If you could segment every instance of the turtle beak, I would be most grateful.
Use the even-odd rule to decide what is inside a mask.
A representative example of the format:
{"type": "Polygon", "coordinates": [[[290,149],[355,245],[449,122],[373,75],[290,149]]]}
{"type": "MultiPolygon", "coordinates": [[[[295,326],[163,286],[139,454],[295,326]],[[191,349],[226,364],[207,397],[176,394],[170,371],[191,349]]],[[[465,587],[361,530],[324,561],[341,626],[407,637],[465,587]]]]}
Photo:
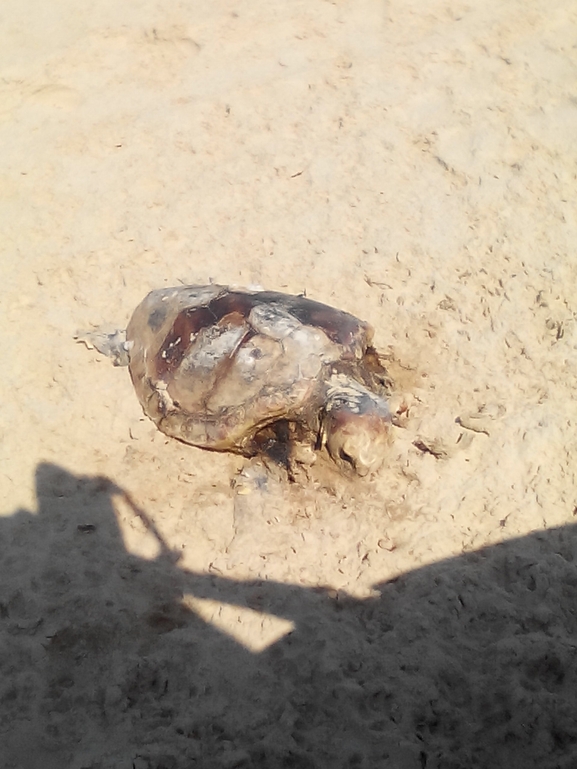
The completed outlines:
{"type": "Polygon", "coordinates": [[[377,471],[383,463],[390,440],[390,414],[370,413],[361,413],[340,409],[329,412],[324,422],[324,431],[326,438],[326,445],[330,455],[339,467],[346,470],[352,469],[358,476],[365,477],[371,473],[377,471]]]}

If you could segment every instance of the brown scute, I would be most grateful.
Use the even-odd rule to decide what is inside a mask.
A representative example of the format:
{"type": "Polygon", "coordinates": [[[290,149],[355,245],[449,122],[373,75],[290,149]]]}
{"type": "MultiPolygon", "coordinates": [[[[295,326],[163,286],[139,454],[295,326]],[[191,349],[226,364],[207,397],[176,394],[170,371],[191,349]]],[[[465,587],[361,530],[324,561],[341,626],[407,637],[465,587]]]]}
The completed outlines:
{"type": "Polygon", "coordinates": [[[184,310],[178,314],[171,329],[159,350],[156,359],[156,368],[157,376],[161,378],[167,373],[174,371],[180,364],[192,340],[199,330],[215,323],[215,315],[211,312],[210,305],[197,308],[184,310]]]}
{"type": "Polygon", "coordinates": [[[173,372],[179,365],[197,334],[203,329],[217,324],[226,325],[240,325],[247,318],[255,303],[250,295],[238,293],[228,293],[213,300],[203,307],[185,309],[178,314],[170,331],[158,352],[156,363],[157,376],[162,378],[164,374],[173,372]]]}
{"type": "Polygon", "coordinates": [[[208,306],[211,310],[213,314],[215,323],[219,321],[225,316],[234,313],[238,313],[247,320],[254,305],[262,303],[258,301],[260,294],[251,294],[231,291],[211,301],[208,306]]]}
{"type": "Polygon", "coordinates": [[[330,340],[338,344],[347,346],[352,343],[360,328],[367,328],[366,324],[346,312],[338,310],[322,303],[303,297],[282,294],[277,292],[261,292],[253,296],[259,304],[279,304],[303,324],[317,327],[323,330],[330,340]]]}

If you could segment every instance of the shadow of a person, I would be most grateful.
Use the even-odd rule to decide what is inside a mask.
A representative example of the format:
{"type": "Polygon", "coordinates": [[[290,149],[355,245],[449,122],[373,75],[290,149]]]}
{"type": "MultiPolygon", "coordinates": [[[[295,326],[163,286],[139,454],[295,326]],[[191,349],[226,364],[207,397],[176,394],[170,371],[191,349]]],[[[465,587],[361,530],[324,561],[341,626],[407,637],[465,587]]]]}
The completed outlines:
{"type": "Polygon", "coordinates": [[[328,592],[267,581],[242,582],[183,570],[149,520],[124,491],[104,478],[76,476],[48,463],[37,470],[38,514],[21,510],[0,521],[1,562],[0,569],[0,753],[5,769],[68,767],[78,769],[178,769],[186,767],[389,767],[400,769],[539,766],[548,769],[577,766],[577,613],[577,526],[539,533],[420,569],[379,587],[380,597],[362,602],[328,592]],[[295,630],[258,655],[204,621],[181,602],[184,593],[291,619],[295,630]],[[111,499],[119,493],[157,536],[162,547],[159,557],[150,562],[126,552],[111,499]]]}
{"type": "MultiPolygon", "coordinates": [[[[174,723],[176,713],[170,702],[169,682],[178,682],[178,693],[202,712],[200,721],[211,719],[211,697],[204,697],[204,690],[214,687],[215,677],[211,675],[213,652],[227,660],[231,655],[250,657],[239,645],[204,622],[180,603],[182,575],[166,547],[157,559],[149,562],[126,551],[115,514],[112,497],[125,493],[104,477],[76,476],[55,465],[43,464],[36,469],[38,513],[18,509],[11,517],[0,519],[0,743],[1,767],[97,766],[111,754],[110,766],[119,766],[119,755],[131,767],[133,758],[152,741],[151,732],[174,723]],[[162,644],[162,637],[175,639],[177,644],[162,644]],[[195,678],[194,671],[206,667],[206,673],[195,678]]],[[[199,753],[199,739],[184,739],[186,749],[178,754],[194,759],[199,753]]],[[[155,756],[161,753],[157,745],[150,749],[155,756]]]]}

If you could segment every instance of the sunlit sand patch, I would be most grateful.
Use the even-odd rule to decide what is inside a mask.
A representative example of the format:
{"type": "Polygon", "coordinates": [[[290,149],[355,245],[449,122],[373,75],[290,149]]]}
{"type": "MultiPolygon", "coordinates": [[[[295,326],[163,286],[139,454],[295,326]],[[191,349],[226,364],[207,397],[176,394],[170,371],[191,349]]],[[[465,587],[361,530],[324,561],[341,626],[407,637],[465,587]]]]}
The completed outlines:
{"type": "Polygon", "coordinates": [[[235,606],[208,599],[202,599],[189,595],[184,595],[183,604],[198,615],[203,620],[229,636],[254,653],[260,653],[294,630],[294,622],[243,607],[235,606]]]}
{"type": "Polygon", "coordinates": [[[114,503],[117,515],[118,524],[126,551],[131,554],[147,560],[154,560],[161,554],[162,545],[159,539],[151,529],[139,516],[135,514],[125,494],[117,494],[114,498],[114,503]]]}

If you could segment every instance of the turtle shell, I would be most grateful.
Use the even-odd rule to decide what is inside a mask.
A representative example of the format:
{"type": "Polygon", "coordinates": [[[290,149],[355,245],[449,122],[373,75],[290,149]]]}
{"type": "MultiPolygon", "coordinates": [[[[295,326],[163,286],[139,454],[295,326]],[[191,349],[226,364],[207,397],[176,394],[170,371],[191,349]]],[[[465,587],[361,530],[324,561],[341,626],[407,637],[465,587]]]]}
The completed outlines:
{"type": "Polygon", "coordinates": [[[170,288],[152,291],[135,310],[127,329],[131,378],[144,411],[164,433],[187,443],[206,448],[251,453],[254,435],[279,419],[311,424],[323,406],[324,383],[330,373],[339,370],[353,371],[361,367],[374,333],[369,325],[349,314],[303,297],[268,291],[245,291],[217,285],[170,288]]]}

